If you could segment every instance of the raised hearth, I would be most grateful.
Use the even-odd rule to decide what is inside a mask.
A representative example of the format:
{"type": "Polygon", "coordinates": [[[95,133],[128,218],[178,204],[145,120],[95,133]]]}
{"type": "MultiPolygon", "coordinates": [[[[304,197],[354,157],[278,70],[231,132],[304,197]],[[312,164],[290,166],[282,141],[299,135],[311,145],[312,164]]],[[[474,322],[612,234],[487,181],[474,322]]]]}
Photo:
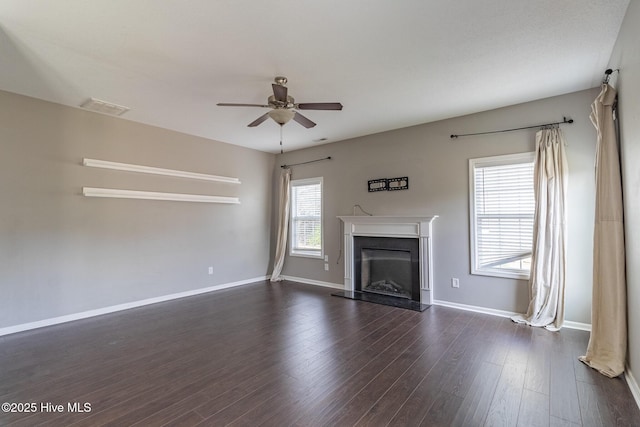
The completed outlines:
{"type": "Polygon", "coordinates": [[[365,292],[353,291],[338,291],[330,294],[330,295],[350,299],[368,302],[402,308],[420,312],[424,311],[431,306],[427,304],[422,304],[413,300],[365,292]]]}

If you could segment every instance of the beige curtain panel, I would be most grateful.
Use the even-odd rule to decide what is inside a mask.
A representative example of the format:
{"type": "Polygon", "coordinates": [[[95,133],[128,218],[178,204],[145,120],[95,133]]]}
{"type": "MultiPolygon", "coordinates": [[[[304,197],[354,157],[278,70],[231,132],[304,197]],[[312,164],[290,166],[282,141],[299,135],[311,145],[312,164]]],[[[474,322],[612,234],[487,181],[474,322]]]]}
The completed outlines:
{"type": "Polygon", "coordinates": [[[289,214],[290,206],[290,183],[291,171],[288,167],[281,171],[279,190],[279,206],[278,229],[276,250],[274,260],[274,265],[270,280],[273,282],[280,281],[284,279],[281,274],[286,254],[286,249],[288,237],[289,214]]]}
{"type": "Polygon", "coordinates": [[[627,344],[625,257],[622,192],[619,153],[613,111],[613,107],[616,100],[616,90],[606,83],[592,105],[591,119],[597,131],[596,168],[596,202],[594,236],[592,309],[592,329],[586,355],[580,357],[581,361],[609,377],[616,377],[624,372],[627,344]]]}
{"type": "Polygon", "coordinates": [[[567,237],[566,216],[568,169],[565,148],[565,142],[561,129],[557,128],[545,129],[536,132],[536,152],[534,170],[535,209],[531,269],[529,282],[530,302],[526,314],[512,317],[513,321],[551,330],[560,330],[564,320],[564,295],[566,271],[566,251],[567,237]]]}

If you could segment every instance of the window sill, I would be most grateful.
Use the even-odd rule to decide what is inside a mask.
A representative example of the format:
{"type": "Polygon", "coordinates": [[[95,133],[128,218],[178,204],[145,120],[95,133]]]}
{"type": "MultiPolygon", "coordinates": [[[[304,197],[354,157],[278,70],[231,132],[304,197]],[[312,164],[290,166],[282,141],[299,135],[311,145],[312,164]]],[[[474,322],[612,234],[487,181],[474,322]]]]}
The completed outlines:
{"type": "Polygon", "coordinates": [[[324,257],[322,253],[314,252],[295,251],[297,252],[290,252],[288,256],[295,257],[309,258],[316,259],[323,259],[324,257]]]}
{"type": "Polygon", "coordinates": [[[474,270],[470,273],[473,275],[489,276],[490,277],[507,278],[528,281],[530,276],[528,273],[521,273],[513,271],[507,271],[485,270],[474,270]]]}

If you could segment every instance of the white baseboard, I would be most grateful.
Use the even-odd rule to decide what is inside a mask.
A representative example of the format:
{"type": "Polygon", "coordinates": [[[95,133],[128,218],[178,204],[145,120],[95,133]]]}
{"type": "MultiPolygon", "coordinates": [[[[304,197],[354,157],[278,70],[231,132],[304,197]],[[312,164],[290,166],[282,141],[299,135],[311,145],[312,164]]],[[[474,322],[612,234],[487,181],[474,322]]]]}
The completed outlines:
{"type": "Polygon", "coordinates": [[[303,278],[299,277],[289,276],[285,276],[281,276],[286,280],[291,281],[318,286],[327,287],[337,289],[344,290],[344,284],[338,284],[310,279],[303,278]]]}
{"type": "Polygon", "coordinates": [[[197,289],[135,301],[72,314],[6,327],[0,329],[0,336],[8,335],[15,333],[44,327],[73,321],[129,309],[191,296],[253,283],[266,280],[266,276],[234,282],[216,285],[210,287],[197,289]]]}
{"type": "MultiPolygon", "coordinates": [[[[511,318],[513,316],[519,314],[519,313],[476,306],[445,301],[439,300],[434,300],[433,304],[447,307],[469,311],[501,317],[511,318]]],[[[592,325],[583,323],[570,321],[563,321],[563,327],[570,329],[576,329],[590,331],[592,325]]]]}
{"type": "Polygon", "coordinates": [[[433,304],[462,310],[469,311],[501,317],[511,318],[510,317],[519,313],[500,310],[483,307],[464,304],[457,303],[446,301],[438,300],[434,300],[433,304]]]}
{"type": "Polygon", "coordinates": [[[563,323],[563,327],[571,329],[581,330],[591,332],[591,324],[578,322],[570,321],[565,320],[563,323]]]}
{"type": "Polygon", "coordinates": [[[628,365],[627,364],[625,371],[625,378],[629,388],[633,396],[638,407],[640,408],[640,387],[635,379],[633,374],[628,365]]]}

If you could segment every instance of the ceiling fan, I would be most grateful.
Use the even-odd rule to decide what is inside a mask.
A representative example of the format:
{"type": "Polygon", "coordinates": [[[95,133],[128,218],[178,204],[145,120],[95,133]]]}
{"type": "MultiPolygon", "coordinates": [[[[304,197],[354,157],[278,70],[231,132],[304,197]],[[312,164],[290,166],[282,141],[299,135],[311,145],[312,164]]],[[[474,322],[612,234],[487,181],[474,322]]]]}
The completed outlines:
{"type": "Polygon", "coordinates": [[[343,106],[340,102],[322,103],[295,103],[294,98],[288,95],[288,90],[286,86],[287,78],[282,76],[276,76],[272,85],[273,95],[269,96],[267,100],[267,104],[225,103],[218,103],[217,106],[254,107],[271,108],[271,110],[250,123],[247,127],[254,127],[259,125],[270,118],[282,126],[292,119],[306,128],[311,128],[317,125],[315,123],[295,110],[342,110],[343,106]]]}

